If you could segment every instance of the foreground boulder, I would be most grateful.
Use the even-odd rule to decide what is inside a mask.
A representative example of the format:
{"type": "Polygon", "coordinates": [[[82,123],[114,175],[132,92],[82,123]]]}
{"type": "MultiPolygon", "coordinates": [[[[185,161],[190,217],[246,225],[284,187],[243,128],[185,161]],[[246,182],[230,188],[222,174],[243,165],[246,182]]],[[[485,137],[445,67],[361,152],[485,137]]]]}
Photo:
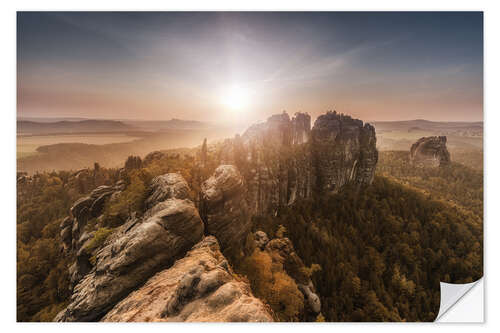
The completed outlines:
{"type": "Polygon", "coordinates": [[[101,321],[121,322],[126,321],[185,321],[208,322],[264,322],[273,321],[269,308],[251,294],[249,285],[237,279],[228,263],[220,251],[217,240],[212,236],[208,236],[192,248],[185,257],[179,260],[170,268],[158,273],[147,281],[145,285],[129,295],[110,310],[101,321]]]}
{"type": "Polygon", "coordinates": [[[423,137],[413,144],[410,150],[410,160],[413,165],[421,167],[437,167],[449,164],[450,162],[450,154],[448,151],[446,146],[447,138],[446,136],[432,136],[430,137],[423,137]]]}
{"type": "Polygon", "coordinates": [[[153,179],[151,183],[148,197],[145,202],[146,208],[152,208],[156,204],[167,199],[173,198],[182,199],[189,199],[189,187],[186,181],[180,174],[176,173],[169,173],[164,175],[158,176],[153,179]]]}
{"type": "Polygon", "coordinates": [[[200,209],[205,225],[207,233],[216,236],[224,250],[233,247],[240,247],[251,227],[251,218],[245,197],[246,190],[243,178],[235,166],[231,165],[221,165],[215,171],[214,175],[204,182],[201,188],[202,192],[201,205],[200,209]]]}
{"type": "MultiPolygon", "coordinates": [[[[90,262],[92,256],[100,249],[98,247],[89,252],[89,247],[94,241],[99,224],[103,219],[103,213],[106,203],[116,197],[120,196],[127,186],[124,180],[119,180],[112,186],[100,186],[96,188],[87,196],[81,198],[74,203],[70,210],[70,215],[61,222],[60,227],[60,234],[63,245],[63,250],[69,255],[75,259],[70,266],[69,271],[71,278],[71,284],[73,288],[85,275],[89,273],[93,266],[90,262]]],[[[146,208],[149,208],[143,217],[150,217],[163,208],[166,204],[157,205],[169,199],[188,199],[190,190],[187,183],[181,175],[176,173],[168,173],[154,178],[151,183],[145,203],[146,208]]],[[[130,218],[135,219],[135,212],[132,212],[130,218]]]]}
{"type": "Polygon", "coordinates": [[[169,198],[156,204],[146,212],[142,218],[132,215],[126,223],[113,232],[103,245],[92,252],[92,259],[81,260],[86,248],[85,246],[78,252],[76,262],[71,268],[77,272],[84,266],[80,261],[92,264],[84,274],[73,274],[79,276],[79,282],[75,287],[68,307],[56,316],[55,321],[92,321],[100,319],[111,307],[160,270],[170,266],[177,259],[182,256],[203,237],[204,229],[203,223],[192,201],[188,199],[175,198],[175,193],[184,193],[173,191],[163,183],[162,188],[171,195],[159,194],[157,186],[160,181],[153,181],[151,193],[159,199],[169,198]]]}

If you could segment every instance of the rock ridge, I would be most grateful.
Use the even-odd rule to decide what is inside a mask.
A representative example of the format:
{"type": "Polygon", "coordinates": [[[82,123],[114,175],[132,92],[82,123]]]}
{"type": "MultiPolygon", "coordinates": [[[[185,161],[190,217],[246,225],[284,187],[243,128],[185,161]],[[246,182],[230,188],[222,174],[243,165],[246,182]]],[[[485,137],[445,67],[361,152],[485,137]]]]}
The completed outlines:
{"type": "MultiPolygon", "coordinates": [[[[167,174],[153,179],[147,200],[152,207],[140,218],[133,214],[128,221],[111,234],[105,243],[86,255],[92,255],[93,260],[87,260],[84,269],[80,259],[88,250],[88,246],[81,246],[72,269],[80,274],[74,274],[74,289],[68,306],[56,316],[55,321],[94,321],[100,318],[119,301],[157,272],[172,264],[177,259],[181,257],[195,244],[200,241],[204,233],[204,225],[193,202],[185,197],[185,180],[178,174],[167,174]]],[[[73,205],[72,214],[80,217],[83,207],[87,207],[87,197],[73,205]]],[[[105,191],[98,188],[93,192],[105,191]]],[[[75,217],[74,224],[79,222],[75,217]]],[[[63,226],[69,223],[66,219],[63,226]]]]}
{"type": "Polygon", "coordinates": [[[156,321],[176,322],[180,321],[193,322],[266,322],[273,321],[270,308],[253,296],[248,284],[238,280],[225,258],[221,252],[216,238],[212,236],[207,236],[193,247],[183,258],[175,262],[173,266],[158,273],[147,281],[143,286],[129,295],[115,306],[103,317],[102,321],[121,322],[137,321],[141,322],[156,321]]]}

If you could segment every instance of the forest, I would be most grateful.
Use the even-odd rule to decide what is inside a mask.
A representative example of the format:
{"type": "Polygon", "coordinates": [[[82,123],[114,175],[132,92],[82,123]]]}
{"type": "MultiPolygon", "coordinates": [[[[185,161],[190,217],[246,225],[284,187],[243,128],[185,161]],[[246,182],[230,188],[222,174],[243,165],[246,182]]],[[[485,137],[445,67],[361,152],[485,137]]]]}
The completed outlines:
{"type": "MultiPolygon", "coordinates": [[[[416,169],[408,166],[408,152],[383,152],[380,157],[377,174],[372,185],[365,188],[346,186],[340,193],[314,197],[280,209],[276,216],[270,215],[254,217],[253,231],[262,230],[271,237],[290,237],[297,252],[307,266],[316,268],[310,272],[321,299],[322,307],[321,316],[316,320],[337,321],[433,321],[438,313],[440,298],[439,281],[465,283],[477,280],[483,275],[482,172],[454,163],[443,169],[416,169]]],[[[217,165],[217,158],[210,156],[202,169],[196,161],[196,150],[188,154],[171,153],[149,160],[129,156],[122,169],[107,169],[96,164],[94,168],[71,172],[66,171],[38,173],[31,178],[18,174],[17,218],[17,321],[50,321],[68,302],[69,293],[68,259],[62,253],[59,225],[68,214],[69,209],[73,203],[99,185],[113,184],[120,179],[125,179],[126,188],[118,198],[108,201],[95,242],[103,242],[111,229],[122,224],[131,211],[142,211],[147,188],[154,176],[170,172],[180,172],[191,188],[191,196],[197,204],[201,184],[213,171],[217,165]]],[[[297,305],[297,292],[282,293],[271,299],[264,294],[278,290],[296,291],[293,282],[283,274],[269,271],[269,261],[262,253],[252,261],[252,269],[281,281],[281,285],[251,285],[253,292],[274,308],[281,304],[297,305]]],[[[279,320],[301,320],[296,315],[298,308],[291,305],[276,315],[279,320]]],[[[256,279],[240,261],[229,262],[238,274],[252,282],[256,279]]]]}
{"type": "Polygon", "coordinates": [[[474,281],[482,276],[482,221],[473,215],[468,215],[457,209],[434,200],[383,177],[377,176],[372,186],[362,190],[347,188],[340,194],[300,202],[290,208],[281,210],[276,218],[265,217],[256,219],[255,228],[273,235],[280,225],[284,226],[297,251],[307,265],[319,264],[322,269],[313,275],[313,281],[318,288],[322,303],[322,312],[327,321],[433,321],[439,311],[440,297],[439,282],[466,283],[474,281]]]}

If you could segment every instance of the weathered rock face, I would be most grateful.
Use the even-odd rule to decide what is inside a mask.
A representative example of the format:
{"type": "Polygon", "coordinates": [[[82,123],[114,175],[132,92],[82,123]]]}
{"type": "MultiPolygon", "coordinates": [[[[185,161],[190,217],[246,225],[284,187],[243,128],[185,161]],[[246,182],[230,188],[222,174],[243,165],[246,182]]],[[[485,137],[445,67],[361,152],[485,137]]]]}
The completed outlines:
{"type": "Polygon", "coordinates": [[[146,282],[144,286],[129,295],[110,310],[102,320],[114,322],[132,321],[136,322],[159,321],[231,322],[243,321],[248,322],[263,322],[272,321],[270,310],[258,299],[253,296],[248,285],[236,279],[227,261],[221,253],[216,239],[212,236],[208,236],[192,248],[185,257],[175,262],[173,266],[158,273],[146,282]]]}
{"type": "Polygon", "coordinates": [[[89,230],[88,223],[89,221],[99,217],[102,213],[107,200],[113,195],[119,194],[125,187],[124,181],[119,181],[113,186],[109,186],[105,185],[99,186],[92,191],[89,196],[81,198],[74,203],[70,210],[70,215],[63,220],[60,225],[60,234],[62,242],[63,251],[74,256],[75,260],[69,269],[72,286],[74,286],[83,276],[89,272],[92,266],[89,261],[90,255],[85,250],[85,245],[88,244],[95,234],[95,230],[89,230]]]}
{"type": "Polygon", "coordinates": [[[438,167],[450,163],[450,155],[448,151],[446,146],[447,138],[446,136],[433,136],[429,137],[424,137],[420,138],[417,142],[413,144],[410,150],[410,160],[415,166],[424,167],[438,167]]]}
{"type": "Polygon", "coordinates": [[[152,208],[155,204],[170,198],[186,199],[189,198],[189,187],[186,181],[180,174],[176,173],[170,173],[155,177],[152,181],[148,197],[145,202],[146,208],[152,208]]]}
{"type": "MultiPolygon", "coordinates": [[[[318,118],[312,130],[310,115],[298,113],[292,119],[285,113],[268,118],[268,122],[250,127],[243,135],[227,141],[218,153],[222,162],[213,175],[201,185],[200,214],[189,197],[190,190],[185,180],[178,174],[166,174],[153,179],[146,198],[144,214],[132,213],[127,222],[114,230],[96,229],[104,219],[103,210],[107,201],[125,190],[126,185],[122,180],[113,186],[99,186],[90,195],[77,201],[71,209],[71,216],[61,222],[61,236],[67,254],[75,257],[70,269],[74,288],[69,306],[55,317],[56,321],[92,321],[102,319],[108,321],[272,321],[270,310],[251,294],[249,286],[235,277],[219,248],[240,250],[251,228],[251,217],[260,214],[275,214],[278,208],[312,196],[313,192],[336,192],[347,184],[365,185],[372,182],[378,156],[375,147],[375,132],[373,126],[337,113],[328,113],[318,118]],[[98,232],[109,232],[102,243],[95,247],[98,232]]],[[[259,232],[254,235],[260,251],[268,251],[273,261],[278,261],[289,276],[294,279],[306,302],[307,313],[314,319],[321,309],[321,304],[307,269],[287,238],[268,239],[265,233],[259,232]]],[[[145,159],[145,164],[154,162],[161,153],[154,153],[145,159]]]]}
{"type": "Polygon", "coordinates": [[[221,165],[215,171],[214,175],[204,182],[201,187],[202,193],[200,212],[205,223],[206,232],[211,235],[215,235],[220,242],[223,249],[230,248],[234,246],[239,247],[249,231],[251,227],[250,215],[245,197],[246,193],[245,183],[242,176],[234,166],[230,165],[221,165]]]}
{"type": "MultiPolygon", "coordinates": [[[[173,191],[172,188],[180,188],[175,184],[159,186],[166,191],[160,195],[158,185],[162,182],[158,180],[153,182],[151,193],[157,198],[166,200],[158,202],[144,214],[142,218],[132,216],[128,221],[112,234],[105,244],[94,253],[95,262],[93,266],[87,267],[90,271],[83,274],[79,271],[84,265],[79,262],[80,254],[72,267],[76,276],[84,275],[75,287],[68,307],[54,319],[58,321],[89,321],[98,320],[114,305],[134,289],[160,270],[165,268],[172,264],[174,260],[180,257],[203,237],[204,226],[192,201],[188,199],[183,199],[183,191],[173,191]],[[177,194],[181,197],[176,199],[177,194]]],[[[76,206],[74,215],[79,216],[81,202],[76,206]]],[[[164,175],[162,179],[173,179],[179,177],[164,175]]],[[[86,264],[90,261],[81,260],[86,264]]]]}
{"type": "Polygon", "coordinates": [[[362,121],[334,112],[329,112],[317,118],[312,131],[312,155],[316,186],[319,191],[326,192],[338,192],[341,187],[349,183],[362,184],[370,184],[373,180],[376,164],[378,160],[378,153],[376,149],[375,128],[369,124],[363,125],[362,121]]]}
{"type": "Polygon", "coordinates": [[[298,197],[311,195],[311,163],[309,151],[306,144],[310,139],[310,115],[298,113],[291,120],[287,113],[270,116],[266,122],[254,125],[247,129],[241,137],[237,136],[234,140],[227,140],[220,152],[222,162],[235,165],[244,177],[247,185],[247,200],[251,214],[260,214],[275,213],[277,208],[293,202],[298,197]]]}
{"type": "Polygon", "coordinates": [[[291,204],[298,199],[311,197],[313,192],[336,192],[349,183],[361,185],[370,184],[373,180],[378,154],[376,147],[375,129],[370,125],[335,112],[328,112],[317,119],[311,130],[311,119],[308,114],[298,113],[291,119],[286,113],[272,116],[264,123],[253,125],[240,137],[225,142],[220,153],[222,163],[235,165],[243,176],[247,185],[247,201],[252,214],[274,214],[278,207],[291,204]]]}
{"type": "MultiPolygon", "coordinates": [[[[313,283],[309,276],[305,272],[305,265],[294,249],[292,242],[287,238],[276,238],[267,242],[263,250],[270,252],[273,261],[279,261],[283,266],[288,275],[294,279],[299,289],[304,296],[306,308],[313,318],[321,312],[321,302],[319,297],[317,294],[313,283]]],[[[256,237],[256,242],[259,242],[258,239],[262,240],[262,234],[266,235],[267,240],[267,235],[261,231],[257,231],[261,234],[259,238],[256,237]]]]}
{"type": "Polygon", "coordinates": [[[64,251],[68,250],[76,252],[80,249],[83,244],[81,237],[84,233],[84,230],[89,220],[97,217],[102,214],[103,209],[106,202],[113,194],[119,192],[124,189],[125,185],[121,180],[113,186],[109,186],[103,185],[96,188],[91,192],[89,196],[81,198],[74,203],[70,210],[71,216],[66,218],[60,225],[61,231],[61,236],[63,243],[64,251]]]}
{"type": "Polygon", "coordinates": [[[297,113],[293,119],[292,117],[292,144],[301,144],[306,143],[310,140],[311,124],[311,117],[307,114],[301,113],[297,113]]]}

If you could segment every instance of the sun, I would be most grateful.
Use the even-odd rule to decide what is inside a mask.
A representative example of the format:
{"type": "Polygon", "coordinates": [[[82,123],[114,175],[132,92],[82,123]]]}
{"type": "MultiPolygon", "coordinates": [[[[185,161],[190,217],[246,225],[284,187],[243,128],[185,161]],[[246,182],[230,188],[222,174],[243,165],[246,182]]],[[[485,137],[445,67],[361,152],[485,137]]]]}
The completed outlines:
{"type": "Polygon", "coordinates": [[[229,109],[233,111],[241,111],[248,107],[250,100],[249,95],[249,91],[239,86],[232,86],[224,92],[222,98],[221,96],[221,101],[224,106],[229,109]]]}

